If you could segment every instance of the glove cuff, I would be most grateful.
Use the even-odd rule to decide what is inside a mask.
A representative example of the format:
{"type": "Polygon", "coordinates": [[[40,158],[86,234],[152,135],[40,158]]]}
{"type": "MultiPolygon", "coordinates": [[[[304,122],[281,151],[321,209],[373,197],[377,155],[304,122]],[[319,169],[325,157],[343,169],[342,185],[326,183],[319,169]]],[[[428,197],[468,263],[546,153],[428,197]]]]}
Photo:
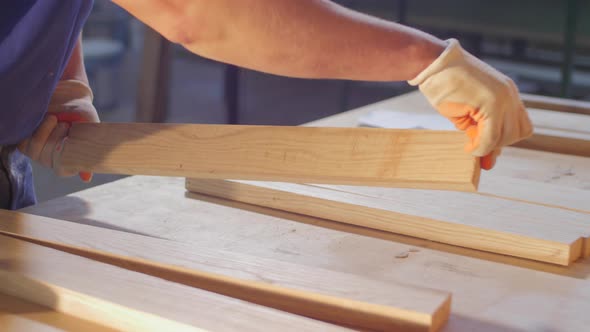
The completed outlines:
{"type": "Polygon", "coordinates": [[[421,84],[433,75],[443,70],[448,67],[450,63],[455,61],[463,57],[464,52],[458,40],[454,39],[449,39],[445,41],[449,44],[448,45],[438,58],[434,61],[426,68],[414,78],[408,81],[409,84],[413,86],[417,86],[421,84]]]}

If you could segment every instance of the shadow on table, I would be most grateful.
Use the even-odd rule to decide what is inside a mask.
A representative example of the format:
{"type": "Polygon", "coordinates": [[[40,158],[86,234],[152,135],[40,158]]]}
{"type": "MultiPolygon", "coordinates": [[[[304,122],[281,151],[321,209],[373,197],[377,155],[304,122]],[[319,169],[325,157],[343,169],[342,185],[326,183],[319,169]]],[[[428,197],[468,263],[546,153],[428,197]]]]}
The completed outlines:
{"type": "MultiPolygon", "coordinates": [[[[114,224],[92,219],[87,217],[91,211],[90,203],[78,197],[70,196],[66,196],[52,200],[50,205],[40,213],[37,205],[33,214],[56,219],[97,227],[140,235],[155,238],[164,239],[164,238],[151,234],[141,232],[132,229],[119,226],[114,224]]],[[[26,208],[24,209],[20,212],[29,213],[26,208]]],[[[43,205],[44,203],[39,204],[43,205]]]]}
{"type": "MultiPolygon", "coordinates": [[[[519,329],[500,324],[496,322],[490,322],[473,319],[462,315],[451,314],[450,318],[448,322],[443,329],[439,332],[464,331],[491,332],[503,331],[504,332],[523,332],[527,331],[523,329],[519,329]]],[[[548,330],[538,330],[545,332],[552,332],[554,331],[548,330]]],[[[501,321],[502,317],[498,317],[498,321],[501,321]]]]}

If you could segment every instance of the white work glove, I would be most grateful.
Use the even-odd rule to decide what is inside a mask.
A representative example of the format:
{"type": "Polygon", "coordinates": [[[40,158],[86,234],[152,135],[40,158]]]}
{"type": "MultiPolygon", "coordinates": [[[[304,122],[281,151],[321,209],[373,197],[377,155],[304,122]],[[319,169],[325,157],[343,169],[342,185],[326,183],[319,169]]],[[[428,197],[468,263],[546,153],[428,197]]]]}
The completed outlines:
{"type": "MultiPolygon", "coordinates": [[[[60,156],[72,122],[100,122],[97,112],[92,103],[93,99],[93,94],[91,89],[86,83],[76,80],[63,80],[59,81],[53,94],[45,117],[32,136],[19,143],[18,147],[21,152],[33,160],[46,167],[52,168],[57,175],[62,176],[71,176],[76,174],[78,170],[67,170],[60,166],[60,156]]],[[[93,174],[86,172],[79,172],[80,178],[85,182],[90,182],[93,174]]]]}
{"type": "Polygon", "coordinates": [[[533,127],[523,104],[520,99],[518,89],[512,80],[467,52],[462,48],[457,40],[449,39],[447,48],[434,62],[408,83],[417,86],[431,104],[442,115],[452,121],[459,130],[465,131],[470,140],[466,147],[466,151],[481,158],[481,168],[490,169],[494,166],[497,156],[501,153],[501,148],[532,136],[533,127]]]}

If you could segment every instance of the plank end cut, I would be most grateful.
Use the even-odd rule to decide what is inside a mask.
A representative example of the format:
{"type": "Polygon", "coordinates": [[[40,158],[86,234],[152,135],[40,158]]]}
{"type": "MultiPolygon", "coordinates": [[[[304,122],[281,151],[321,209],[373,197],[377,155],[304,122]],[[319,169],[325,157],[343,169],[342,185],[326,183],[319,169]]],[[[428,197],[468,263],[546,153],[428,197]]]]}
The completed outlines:
{"type": "Polygon", "coordinates": [[[174,124],[79,123],[72,126],[67,143],[62,154],[62,165],[67,168],[101,173],[263,181],[395,187],[464,191],[476,191],[479,183],[479,159],[464,151],[465,136],[457,131],[440,131],[404,129],[305,127],[283,126],[174,124]]]}
{"type": "Polygon", "coordinates": [[[450,293],[447,298],[443,304],[433,313],[430,326],[430,332],[434,332],[442,330],[444,326],[448,323],[449,318],[451,314],[452,300],[452,296],[450,293]]]}
{"type": "Polygon", "coordinates": [[[581,258],[585,258],[589,256],[587,256],[588,246],[590,239],[588,238],[581,237],[575,241],[569,246],[569,250],[567,258],[567,263],[561,265],[568,266],[576,261],[581,258]]]}

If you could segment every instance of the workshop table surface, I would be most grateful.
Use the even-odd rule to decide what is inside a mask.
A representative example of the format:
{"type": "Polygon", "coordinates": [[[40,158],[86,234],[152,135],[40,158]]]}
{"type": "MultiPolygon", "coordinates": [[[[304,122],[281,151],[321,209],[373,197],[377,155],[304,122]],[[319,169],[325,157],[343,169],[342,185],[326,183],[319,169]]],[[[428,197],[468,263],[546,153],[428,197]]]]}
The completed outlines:
{"type": "MultiPolygon", "coordinates": [[[[183,179],[177,178],[134,176],[39,204],[24,210],[26,212],[75,222],[220,249],[287,261],[294,263],[357,274],[376,280],[442,289],[453,293],[452,316],[444,331],[584,331],[590,326],[590,260],[581,260],[569,267],[557,266],[462,248],[355,226],[243,204],[186,192],[183,179]],[[399,254],[413,249],[408,256],[399,254]]],[[[590,204],[590,158],[579,157],[506,147],[494,170],[482,173],[482,182],[490,174],[547,183],[562,187],[581,189],[590,204]]],[[[411,110],[430,107],[419,93],[415,92],[310,123],[314,126],[356,126],[358,117],[372,110],[383,109],[411,110]]]]}

